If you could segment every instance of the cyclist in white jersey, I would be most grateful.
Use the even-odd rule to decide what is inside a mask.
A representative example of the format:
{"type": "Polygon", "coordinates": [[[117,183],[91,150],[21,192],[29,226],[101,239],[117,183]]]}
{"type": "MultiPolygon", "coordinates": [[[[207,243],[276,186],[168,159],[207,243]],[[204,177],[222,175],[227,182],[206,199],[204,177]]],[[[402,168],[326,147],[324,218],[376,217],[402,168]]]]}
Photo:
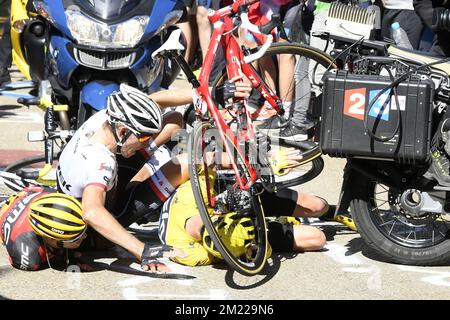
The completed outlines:
{"type": "MultiPolygon", "coordinates": [[[[154,271],[168,271],[167,267],[155,258],[166,256],[183,256],[182,252],[176,249],[167,247],[157,250],[142,242],[132,235],[124,228],[144,215],[153,208],[158,208],[180,184],[188,179],[187,158],[179,154],[172,162],[167,148],[161,147],[154,151],[150,159],[138,162],[137,166],[131,166],[131,174],[124,170],[131,180],[126,181],[127,188],[118,186],[118,182],[121,178],[118,161],[136,158],[138,151],[145,155],[151,141],[160,133],[163,126],[163,118],[159,105],[142,92],[126,85],[122,84],[119,91],[108,96],[108,110],[98,112],[83,124],[65,147],[60,157],[57,173],[59,191],[63,192],[81,200],[83,208],[85,222],[103,237],[129,251],[140,261],[143,269],[154,271]]],[[[125,166],[130,167],[129,161],[125,166]]]]}

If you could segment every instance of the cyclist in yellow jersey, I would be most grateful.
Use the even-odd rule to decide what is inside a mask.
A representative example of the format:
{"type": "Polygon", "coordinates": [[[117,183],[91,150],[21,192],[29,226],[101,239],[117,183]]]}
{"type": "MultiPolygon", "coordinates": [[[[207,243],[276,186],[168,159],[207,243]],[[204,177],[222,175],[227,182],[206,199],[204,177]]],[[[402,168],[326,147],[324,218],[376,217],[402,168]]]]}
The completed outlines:
{"type": "MultiPolygon", "coordinates": [[[[264,192],[260,197],[267,216],[290,216],[283,219],[279,218],[275,221],[268,224],[268,234],[269,242],[274,251],[286,252],[291,251],[301,252],[318,250],[322,249],[326,242],[325,234],[317,228],[311,226],[303,225],[293,217],[319,217],[329,208],[325,200],[318,197],[300,193],[290,189],[286,189],[275,193],[264,192]],[[286,221],[281,224],[281,220],[286,221]]],[[[164,203],[159,222],[159,236],[162,243],[179,248],[187,255],[183,257],[172,257],[171,261],[190,266],[197,266],[213,264],[221,260],[220,256],[210,243],[205,243],[205,229],[196,205],[190,182],[188,181],[179,187],[175,193],[164,203]]],[[[246,227],[242,227],[229,235],[229,242],[233,243],[238,233],[242,236],[242,232],[246,227]]]]}

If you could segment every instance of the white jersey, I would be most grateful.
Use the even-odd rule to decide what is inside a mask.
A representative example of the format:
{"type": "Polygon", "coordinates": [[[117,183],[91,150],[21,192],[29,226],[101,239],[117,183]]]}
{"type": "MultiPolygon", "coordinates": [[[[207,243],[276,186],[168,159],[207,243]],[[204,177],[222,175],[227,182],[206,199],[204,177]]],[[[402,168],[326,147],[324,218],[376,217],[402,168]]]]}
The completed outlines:
{"type": "Polygon", "coordinates": [[[100,187],[107,191],[113,189],[117,181],[117,163],[115,155],[103,145],[98,143],[92,142],[91,138],[94,134],[107,120],[106,110],[101,110],[90,118],[80,127],[64,149],[60,157],[57,173],[58,187],[65,193],[79,199],[81,198],[84,188],[90,185],[95,185],[100,187]]]}
{"type": "MultiPolygon", "coordinates": [[[[103,189],[107,192],[113,189],[117,183],[118,171],[118,166],[115,154],[110,151],[102,144],[92,142],[91,138],[94,134],[107,120],[106,110],[102,110],[97,113],[87,120],[75,134],[65,147],[60,157],[57,172],[58,186],[61,191],[81,200],[84,188],[90,185],[94,185],[103,189]]],[[[146,167],[149,172],[154,192],[161,196],[159,198],[167,198],[174,189],[159,170],[162,166],[171,160],[171,156],[169,151],[165,146],[161,146],[150,154],[148,150],[142,149],[141,153],[147,160],[146,167]]]]}

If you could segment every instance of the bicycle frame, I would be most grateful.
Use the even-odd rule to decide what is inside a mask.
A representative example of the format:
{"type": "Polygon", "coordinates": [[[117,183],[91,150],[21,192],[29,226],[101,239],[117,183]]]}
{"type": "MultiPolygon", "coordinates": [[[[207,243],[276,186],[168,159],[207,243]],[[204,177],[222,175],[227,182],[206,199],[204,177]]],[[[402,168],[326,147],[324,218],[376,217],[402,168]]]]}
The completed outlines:
{"type": "MultiPolygon", "coordinates": [[[[211,96],[209,88],[209,81],[210,75],[219,45],[221,45],[227,62],[227,69],[228,79],[232,79],[238,76],[245,75],[250,81],[253,87],[261,93],[262,95],[279,114],[283,113],[280,107],[280,99],[262,80],[251,63],[251,61],[246,61],[244,53],[232,33],[234,29],[233,22],[231,16],[237,13],[242,5],[255,3],[256,1],[237,0],[233,5],[209,13],[208,17],[213,24],[213,32],[199,78],[199,86],[194,89],[196,96],[194,103],[197,115],[199,119],[203,119],[208,110],[209,111],[218,129],[222,141],[231,141],[234,145],[240,154],[241,159],[245,159],[245,164],[248,168],[250,175],[246,181],[240,174],[230,149],[227,145],[225,149],[231,161],[231,165],[236,175],[236,181],[241,190],[247,190],[255,183],[258,178],[257,169],[249,160],[248,156],[242,154],[242,150],[238,146],[247,143],[251,143],[255,144],[255,134],[253,128],[250,114],[242,100],[234,97],[234,101],[238,107],[239,124],[238,136],[234,134],[229,125],[225,122],[220,113],[211,96]]],[[[208,167],[204,162],[205,173],[208,167]]],[[[211,198],[208,193],[208,198],[211,198]]]]}

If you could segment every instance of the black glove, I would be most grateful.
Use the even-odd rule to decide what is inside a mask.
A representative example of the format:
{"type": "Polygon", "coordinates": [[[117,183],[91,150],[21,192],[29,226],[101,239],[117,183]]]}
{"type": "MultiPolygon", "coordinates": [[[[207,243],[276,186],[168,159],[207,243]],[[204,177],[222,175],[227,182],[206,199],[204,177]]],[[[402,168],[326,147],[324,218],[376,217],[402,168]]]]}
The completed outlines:
{"type": "Polygon", "coordinates": [[[219,104],[224,105],[227,101],[228,99],[233,98],[236,91],[236,87],[235,83],[228,80],[226,80],[224,84],[221,86],[216,88],[214,97],[213,97],[219,104]]]}
{"type": "Polygon", "coordinates": [[[164,245],[153,247],[149,246],[151,245],[147,243],[145,243],[144,249],[141,256],[141,268],[146,271],[152,268],[150,267],[152,266],[157,267],[157,265],[161,265],[162,264],[158,259],[158,258],[162,258],[166,256],[171,252],[173,251],[173,247],[172,246],[164,245]]]}

